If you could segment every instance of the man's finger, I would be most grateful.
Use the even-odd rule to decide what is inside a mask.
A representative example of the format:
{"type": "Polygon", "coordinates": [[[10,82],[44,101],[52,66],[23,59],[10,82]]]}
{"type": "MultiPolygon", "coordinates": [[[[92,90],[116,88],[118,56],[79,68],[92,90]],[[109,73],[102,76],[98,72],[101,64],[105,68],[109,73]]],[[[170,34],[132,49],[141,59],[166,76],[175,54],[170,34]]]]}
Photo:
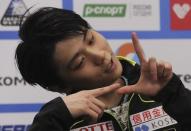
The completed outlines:
{"type": "Polygon", "coordinates": [[[170,79],[172,77],[173,73],[172,72],[172,68],[171,64],[167,63],[165,63],[164,72],[163,73],[163,77],[168,78],[166,79],[170,79]]]}
{"type": "Polygon", "coordinates": [[[157,62],[157,72],[158,78],[161,78],[163,76],[164,68],[164,62],[160,60],[160,61],[157,62]]]}
{"type": "Polygon", "coordinates": [[[151,75],[151,79],[156,80],[157,80],[157,65],[156,58],[152,57],[149,59],[149,70],[151,75]]]}
{"type": "Polygon", "coordinates": [[[134,32],[132,32],[132,40],[135,51],[139,58],[140,62],[141,63],[147,62],[146,61],[146,60],[144,52],[140,44],[136,33],[134,32]]]}
{"type": "Polygon", "coordinates": [[[117,93],[120,94],[124,94],[137,93],[136,91],[136,87],[133,86],[135,85],[130,85],[122,87],[118,89],[117,88],[117,93]]]}
{"type": "Polygon", "coordinates": [[[92,90],[89,90],[89,93],[95,97],[97,97],[111,92],[115,90],[120,87],[120,84],[116,83],[114,84],[112,84],[112,85],[101,88],[96,89],[92,90]]]}
{"type": "Polygon", "coordinates": [[[100,100],[96,98],[92,97],[91,99],[92,103],[93,103],[99,107],[99,108],[103,110],[107,108],[105,104],[100,100]]]}

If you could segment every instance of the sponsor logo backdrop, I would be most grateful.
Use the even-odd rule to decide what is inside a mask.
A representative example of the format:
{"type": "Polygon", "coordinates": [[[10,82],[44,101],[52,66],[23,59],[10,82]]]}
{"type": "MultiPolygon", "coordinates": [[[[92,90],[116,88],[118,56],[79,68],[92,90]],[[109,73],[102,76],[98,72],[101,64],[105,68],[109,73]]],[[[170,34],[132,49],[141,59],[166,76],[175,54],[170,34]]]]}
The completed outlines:
{"type": "Polygon", "coordinates": [[[0,66],[0,126],[0,131],[10,130],[11,131],[17,131],[15,130],[23,131],[27,130],[31,123],[35,114],[36,114],[42,105],[52,99],[58,96],[64,96],[64,94],[54,93],[44,90],[38,86],[32,87],[25,82],[20,75],[15,65],[14,56],[15,49],[19,41],[17,34],[19,22],[23,13],[29,8],[33,6],[33,8],[27,15],[39,7],[49,6],[74,10],[90,23],[93,27],[107,38],[112,48],[116,54],[125,56],[139,62],[131,43],[130,33],[133,31],[137,32],[140,38],[141,43],[147,56],[154,56],[172,63],[174,72],[178,74],[187,88],[191,89],[191,71],[189,67],[191,67],[191,63],[189,59],[191,56],[190,49],[191,51],[191,4],[190,0],[168,0],[164,1],[160,0],[149,0],[151,1],[143,0],[95,0],[47,0],[0,0],[0,66]]]}

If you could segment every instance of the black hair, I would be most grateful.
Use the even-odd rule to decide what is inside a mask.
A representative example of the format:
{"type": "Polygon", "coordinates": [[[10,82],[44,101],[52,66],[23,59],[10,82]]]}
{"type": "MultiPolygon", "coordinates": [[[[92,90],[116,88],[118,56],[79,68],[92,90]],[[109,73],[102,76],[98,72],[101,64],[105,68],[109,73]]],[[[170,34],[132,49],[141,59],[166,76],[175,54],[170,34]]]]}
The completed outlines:
{"type": "Polygon", "coordinates": [[[61,9],[50,7],[45,7],[39,9],[35,12],[27,17],[21,25],[20,24],[19,35],[21,41],[16,49],[15,57],[17,64],[19,70],[21,74],[25,81],[32,85],[38,84],[44,88],[53,91],[62,92],[63,90],[59,85],[64,81],[59,77],[55,62],[53,58],[55,46],[58,42],[73,37],[80,35],[86,35],[87,31],[90,27],[88,23],[77,14],[74,12],[69,10],[61,9]]]}

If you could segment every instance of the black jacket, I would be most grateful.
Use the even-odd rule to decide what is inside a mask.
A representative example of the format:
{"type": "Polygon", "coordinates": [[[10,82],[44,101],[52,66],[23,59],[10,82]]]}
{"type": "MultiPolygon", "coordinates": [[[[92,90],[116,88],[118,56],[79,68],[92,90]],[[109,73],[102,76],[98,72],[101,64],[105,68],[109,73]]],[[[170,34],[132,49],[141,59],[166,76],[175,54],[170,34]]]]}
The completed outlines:
{"type": "MultiPolygon", "coordinates": [[[[43,106],[39,112],[35,117],[31,126],[30,131],[67,131],[85,126],[91,131],[95,126],[97,130],[100,127],[100,131],[104,128],[105,125],[108,129],[112,127],[108,125],[110,121],[115,131],[126,131],[133,130],[137,131],[157,130],[164,130],[189,131],[191,128],[191,112],[190,114],[191,104],[191,92],[185,88],[179,78],[174,74],[173,77],[167,85],[159,92],[157,96],[151,98],[137,94],[124,95],[124,96],[118,106],[114,108],[105,111],[101,119],[96,123],[102,123],[95,125],[91,126],[91,125],[88,126],[85,121],[79,119],[73,119],[63,100],[59,97],[49,102],[43,106]],[[175,118],[178,122],[178,123],[174,120],[175,118]],[[161,102],[163,103],[163,109],[161,102]],[[107,123],[104,125],[103,123],[107,123]],[[170,118],[173,117],[174,119],[170,118]]],[[[122,75],[128,80],[129,85],[136,83],[138,81],[140,74],[140,66],[133,61],[127,60],[122,57],[118,57],[123,67],[123,71],[122,75]]]]}

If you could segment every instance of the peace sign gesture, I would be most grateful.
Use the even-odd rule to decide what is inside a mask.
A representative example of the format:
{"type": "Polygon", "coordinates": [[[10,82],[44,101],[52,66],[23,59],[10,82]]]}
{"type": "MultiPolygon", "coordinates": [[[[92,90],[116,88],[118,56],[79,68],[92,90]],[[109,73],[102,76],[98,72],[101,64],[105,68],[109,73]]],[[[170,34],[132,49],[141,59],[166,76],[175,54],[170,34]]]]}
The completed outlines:
{"type": "Polygon", "coordinates": [[[103,112],[107,107],[105,104],[105,103],[98,99],[98,97],[116,91],[119,87],[120,89],[120,84],[116,83],[113,84],[108,86],[107,86],[95,89],[89,90],[85,90],[69,95],[64,97],[63,99],[65,103],[73,118],[84,117],[89,119],[89,123],[95,123],[99,117],[103,114],[103,112]]]}
{"type": "Polygon", "coordinates": [[[156,58],[152,57],[147,60],[144,54],[144,52],[140,44],[137,36],[135,32],[133,32],[132,35],[132,40],[136,54],[137,54],[140,61],[141,71],[141,75],[138,82],[137,83],[133,85],[129,85],[118,89],[118,93],[122,94],[129,93],[138,93],[150,96],[153,96],[157,94],[169,81],[172,77],[173,73],[172,72],[172,65],[167,62],[161,61],[157,61],[156,58]]]}

